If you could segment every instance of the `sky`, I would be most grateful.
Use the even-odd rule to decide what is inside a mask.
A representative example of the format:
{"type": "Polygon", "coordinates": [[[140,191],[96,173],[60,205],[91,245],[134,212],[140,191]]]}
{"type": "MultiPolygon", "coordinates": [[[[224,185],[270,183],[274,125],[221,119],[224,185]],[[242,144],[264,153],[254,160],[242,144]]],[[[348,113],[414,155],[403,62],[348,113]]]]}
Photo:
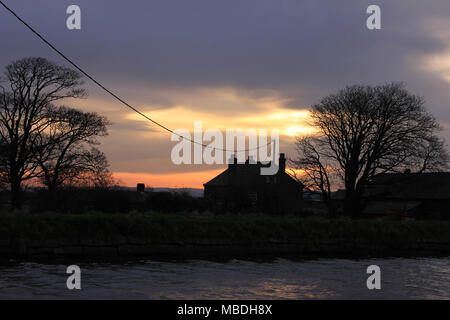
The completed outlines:
{"type": "MultiPolygon", "coordinates": [[[[444,128],[442,135],[450,142],[450,0],[388,0],[384,1],[334,0],[157,0],[108,1],[104,0],[2,0],[63,52],[107,87],[149,116],[172,129],[183,128],[192,132],[195,120],[202,120],[203,129],[280,129],[280,152],[295,158],[295,137],[309,131],[307,110],[323,97],[349,85],[358,84],[375,85],[393,81],[403,81],[409,91],[425,98],[427,108],[439,121],[444,128]],[[74,3],[81,8],[81,30],[69,30],[66,26],[66,8],[74,3]],[[369,30],[366,26],[367,6],[377,4],[381,10],[381,30],[369,30]]],[[[224,169],[227,165],[174,165],[170,156],[175,143],[168,133],[135,114],[86,79],[85,86],[90,95],[85,99],[63,101],[66,105],[106,115],[111,122],[108,137],[102,138],[101,150],[106,153],[116,178],[124,185],[133,186],[141,182],[153,187],[199,187],[224,169]]],[[[60,64],[68,64],[0,6],[0,68],[17,59],[33,56],[41,56],[60,64]]]]}

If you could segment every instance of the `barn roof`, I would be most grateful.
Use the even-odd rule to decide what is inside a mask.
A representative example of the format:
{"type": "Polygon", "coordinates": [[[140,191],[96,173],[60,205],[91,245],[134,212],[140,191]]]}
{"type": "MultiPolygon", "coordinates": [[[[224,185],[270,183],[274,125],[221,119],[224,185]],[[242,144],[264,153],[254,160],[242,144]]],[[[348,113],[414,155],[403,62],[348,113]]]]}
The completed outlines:
{"type": "Polygon", "coordinates": [[[385,174],[378,175],[367,187],[365,195],[373,197],[382,196],[380,197],[395,199],[395,198],[424,200],[427,199],[450,199],[450,172],[439,172],[435,173],[385,174]]]}

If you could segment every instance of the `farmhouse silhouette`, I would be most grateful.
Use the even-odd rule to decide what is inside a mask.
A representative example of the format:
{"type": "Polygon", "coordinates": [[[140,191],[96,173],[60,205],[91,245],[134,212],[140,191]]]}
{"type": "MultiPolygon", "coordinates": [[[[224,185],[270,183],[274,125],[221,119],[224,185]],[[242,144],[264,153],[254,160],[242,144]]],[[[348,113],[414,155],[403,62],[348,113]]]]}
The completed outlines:
{"type": "Polygon", "coordinates": [[[208,207],[215,211],[245,210],[252,212],[262,212],[275,214],[298,213],[301,211],[303,185],[285,172],[286,166],[286,159],[284,153],[280,153],[279,160],[279,169],[276,175],[261,175],[260,170],[262,166],[271,166],[260,162],[252,163],[249,158],[245,163],[238,163],[236,156],[226,170],[204,184],[204,197],[208,207]]]}

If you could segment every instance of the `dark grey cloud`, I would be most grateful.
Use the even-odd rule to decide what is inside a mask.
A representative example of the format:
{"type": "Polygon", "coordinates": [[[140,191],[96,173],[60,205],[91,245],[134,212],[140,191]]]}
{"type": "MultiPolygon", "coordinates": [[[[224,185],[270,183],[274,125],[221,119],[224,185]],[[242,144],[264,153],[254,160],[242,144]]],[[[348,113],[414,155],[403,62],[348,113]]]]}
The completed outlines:
{"type": "MultiPolygon", "coordinates": [[[[450,9],[450,3],[445,0],[423,1],[419,0],[377,1],[382,9],[382,31],[369,31],[365,28],[366,10],[371,1],[295,0],[213,1],[203,0],[175,1],[171,0],[147,1],[41,1],[19,1],[6,1],[34,26],[44,33],[68,54],[101,78],[114,82],[147,84],[151,86],[232,86],[252,88],[271,88],[291,90],[309,88],[334,88],[350,82],[375,82],[406,77],[405,54],[433,52],[444,46],[424,32],[423,23],[427,18],[446,16],[450,9]],[[82,31],[70,31],[65,28],[65,8],[73,2],[82,8],[82,31]]],[[[2,38],[6,40],[5,49],[1,56],[3,61],[19,56],[34,54],[54,56],[29,33],[3,10],[1,14],[2,38]]]]}
{"type": "MultiPolygon", "coordinates": [[[[450,122],[450,95],[449,84],[435,73],[420,68],[425,55],[443,52],[450,46],[448,40],[437,37],[432,25],[434,21],[444,20],[443,28],[449,27],[450,0],[377,0],[382,12],[382,30],[370,31],[365,27],[366,9],[373,1],[299,0],[159,0],[123,1],[91,0],[51,1],[4,0],[26,20],[44,34],[64,52],[110,87],[115,88],[126,98],[153,108],[170,108],[174,103],[170,98],[155,93],[167,89],[185,91],[192,88],[217,87],[235,88],[251,95],[262,96],[272,89],[290,101],[286,105],[292,108],[307,107],[321,97],[346,85],[356,83],[377,84],[389,81],[405,81],[411,91],[424,96],[432,113],[447,127],[450,122]],[[82,11],[82,31],[70,31],[65,28],[66,9],[69,4],[78,4],[82,11]],[[143,95],[152,92],[156,95],[143,95]]],[[[0,7],[0,64],[4,65],[14,59],[26,56],[43,56],[59,62],[64,62],[46,47],[4,10],[0,7]]],[[[117,124],[116,130],[145,130],[115,113],[112,120],[117,124]]],[[[89,83],[90,96],[106,98],[106,95],[89,83]]],[[[167,148],[154,146],[153,151],[167,148]]],[[[114,107],[121,108],[116,102],[111,102],[114,107]]],[[[137,157],[156,155],[136,154],[137,157]]],[[[208,108],[214,113],[214,104],[208,108]]],[[[444,132],[450,138],[450,130],[444,132]]]]}
{"type": "MultiPolygon", "coordinates": [[[[334,88],[350,82],[375,82],[408,77],[404,56],[441,50],[444,45],[424,32],[422,24],[426,18],[446,15],[450,9],[450,4],[447,0],[433,1],[376,1],[382,7],[383,29],[379,31],[368,31],[365,27],[366,9],[370,1],[341,1],[323,0],[297,1],[293,0],[215,1],[202,0],[176,1],[171,0],[147,1],[41,1],[37,2],[23,1],[6,1],[32,24],[44,33],[64,51],[99,77],[115,83],[137,83],[152,86],[234,86],[242,88],[267,88],[293,91],[308,88],[334,88]],[[82,31],[70,31],[65,28],[65,8],[74,2],[82,8],[82,31]]],[[[7,40],[1,57],[3,61],[19,56],[35,54],[55,56],[2,10],[2,38],[7,40]]]]}

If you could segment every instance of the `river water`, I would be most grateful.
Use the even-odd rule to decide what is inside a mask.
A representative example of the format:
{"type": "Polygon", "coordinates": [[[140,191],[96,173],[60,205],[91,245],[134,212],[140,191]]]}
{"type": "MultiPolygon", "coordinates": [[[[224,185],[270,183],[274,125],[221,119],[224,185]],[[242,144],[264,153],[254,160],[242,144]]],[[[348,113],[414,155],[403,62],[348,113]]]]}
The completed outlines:
{"type": "Polygon", "coordinates": [[[150,261],[146,260],[126,262],[91,263],[70,261],[63,264],[9,261],[0,265],[0,299],[190,299],[450,299],[450,257],[413,259],[405,258],[355,260],[337,259],[324,259],[304,261],[295,261],[280,259],[269,261],[255,261],[233,260],[225,262],[216,262],[200,260],[176,261],[150,261]],[[81,290],[68,290],[66,286],[68,264],[77,264],[81,269],[81,290]],[[369,265],[378,265],[381,270],[381,290],[367,290],[366,280],[370,275],[366,273],[369,265]]]}

